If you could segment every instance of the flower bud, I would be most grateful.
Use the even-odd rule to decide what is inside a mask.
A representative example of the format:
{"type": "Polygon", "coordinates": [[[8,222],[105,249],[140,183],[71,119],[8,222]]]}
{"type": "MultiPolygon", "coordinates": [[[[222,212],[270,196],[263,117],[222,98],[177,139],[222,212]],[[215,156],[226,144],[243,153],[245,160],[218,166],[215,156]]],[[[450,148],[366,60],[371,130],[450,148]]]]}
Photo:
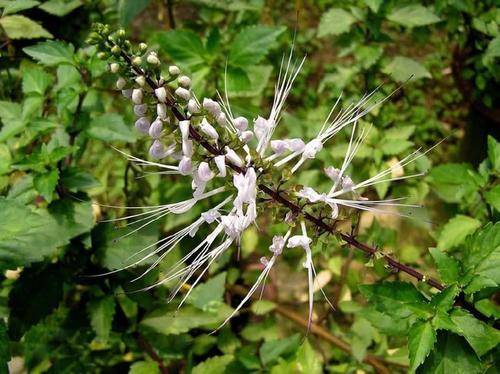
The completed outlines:
{"type": "Polygon", "coordinates": [[[132,62],[133,65],[138,66],[142,63],[142,58],[140,56],[136,56],[134,57],[133,57],[131,62],[132,62]]]}
{"type": "Polygon", "coordinates": [[[126,33],[124,29],[123,28],[119,28],[121,29],[117,30],[116,34],[121,38],[125,37],[126,33]]]}
{"type": "Polygon", "coordinates": [[[242,142],[246,144],[247,143],[252,139],[254,135],[252,131],[248,130],[242,132],[239,137],[242,142]]]}
{"type": "Polygon", "coordinates": [[[182,143],[182,149],[183,155],[187,157],[191,157],[193,154],[193,142],[190,140],[183,140],[182,143]]]}
{"type": "Polygon", "coordinates": [[[144,76],[139,76],[135,78],[135,82],[140,86],[142,87],[145,86],[146,82],[146,80],[144,76]]]}
{"type": "Polygon", "coordinates": [[[288,149],[288,145],[286,141],[282,140],[272,140],[270,143],[271,148],[275,154],[280,155],[288,149]]]}
{"type": "Polygon", "coordinates": [[[144,134],[148,134],[149,129],[150,127],[150,123],[149,119],[145,117],[142,117],[135,121],[135,127],[140,133],[144,134]]]}
{"type": "Polygon", "coordinates": [[[160,159],[164,158],[166,155],[166,151],[164,146],[159,140],[155,140],[151,146],[149,150],[149,153],[153,158],[160,159]]]}
{"type": "Polygon", "coordinates": [[[108,57],[106,53],[104,52],[99,52],[98,51],[97,56],[100,60],[104,60],[108,57]]]}
{"type": "Polygon", "coordinates": [[[138,105],[134,105],[133,111],[134,109],[134,114],[138,117],[142,117],[146,114],[147,110],[147,104],[142,104],[138,105]]]}
{"type": "Polygon", "coordinates": [[[187,175],[191,174],[192,170],[192,163],[191,158],[187,157],[183,157],[179,163],[179,171],[181,175],[187,175]]]}
{"type": "Polygon", "coordinates": [[[200,127],[201,131],[208,136],[213,139],[216,140],[220,137],[219,136],[217,132],[213,126],[205,119],[207,118],[203,118],[202,123],[201,121],[200,127]]]}
{"type": "Polygon", "coordinates": [[[254,131],[255,135],[259,141],[266,135],[270,127],[269,121],[268,121],[264,118],[260,116],[258,116],[258,117],[254,122],[254,131]]]}
{"type": "Polygon", "coordinates": [[[172,65],[168,67],[168,71],[171,76],[178,76],[180,74],[180,70],[177,66],[173,65],[172,65]]]}
{"type": "Polygon", "coordinates": [[[220,112],[217,117],[216,119],[218,124],[222,126],[226,126],[227,122],[227,118],[225,113],[224,112],[220,112]]]}
{"type": "Polygon", "coordinates": [[[135,104],[141,104],[143,99],[143,93],[142,89],[133,89],[132,94],[132,100],[134,103],[135,104]]]}
{"type": "Polygon", "coordinates": [[[126,81],[123,77],[119,77],[116,82],[116,87],[118,90],[122,90],[125,86],[126,85],[126,81]]]}
{"type": "Polygon", "coordinates": [[[198,167],[198,176],[202,182],[207,182],[210,180],[214,177],[214,173],[210,170],[209,165],[207,162],[201,162],[198,167]]]}
{"type": "Polygon", "coordinates": [[[187,106],[188,107],[188,111],[192,114],[198,113],[200,108],[198,104],[194,98],[193,98],[189,100],[187,106]]]}
{"type": "Polygon", "coordinates": [[[236,154],[236,152],[227,146],[225,148],[226,154],[225,156],[228,161],[237,166],[241,167],[243,166],[243,162],[240,157],[236,154]]]}
{"type": "Polygon", "coordinates": [[[336,168],[332,167],[334,166],[330,166],[324,169],[325,173],[330,179],[336,183],[338,183],[340,175],[340,169],[336,168]]]}
{"type": "Polygon", "coordinates": [[[219,172],[218,176],[223,177],[227,176],[226,175],[226,168],[225,157],[224,155],[220,155],[215,157],[214,156],[214,160],[219,172]]]}
{"type": "Polygon", "coordinates": [[[187,101],[189,100],[191,96],[190,91],[184,88],[180,87],[175,90],[175,94],[179,97],[187,101]]]}
{"type": "Polygon", "coordinates": [[[167,106],[163,103],[158,103],[157,106],[157,114],[160,119],[165,120],[167,119],[167,106]]]}
{"type": "Polygon", "coordinates": [[[167,93],[165,87],[160,87],[154,90],[155,94],[158,100],[159,101],[165,103],[167,99],[167,93]]]}
{"type": "Polygon", "coordinates": [[[150,53],[149,53],[146,59],[147,62],[152,65],[160,65],[160,61],[157,56],[156,53],[152,52],[150,53]]]}
{"type": "Polygon", "coordinates": [[[163,124],[161,120],[158,117],[151,125],[149,129],[149,134],[153,139],[157,139],[160,138],[163,128],[163,124]]]}
{"type": "Polygon", "coordinates": [[[346,191],[352,191],[355,185],[351,178],[348,176],[344,176],[342,179],[342,189],[346,191]]]}
{"type": "Polygon", "coordinates": [[[115,55],[119,55],[121,51],[121,49],[118,45],[114,45],[111,49],[111,53],[115,55]]]}
{"type": "Polygon", "coordinates": [[[189,77],[185,76],[181,76],[178,78],[178,82],[180,86],[185,88],[189,88],[191,84],[191,81],[189,77]]]}
{"type": "Polygon", "coordinates": [[[132,94],[133,90],[131,89],[125,89],[121,91],[122,94],[125,98],[130,99],[132,98],[132,94]]]}
{"type": "Polygon", "coordinates": [[[179,121],[179,126],[181,133],[182,140],[188,140],[189,134],[190,121],[188,120],[182,120],[184,121],[179,121]]]}
{"type": "Polygon", "coordinates": [[[139,45],[139,49],[141,52],[145,52],[146,51],[148,47],[146,43],[141,42],[139,45]]]}
{"type": "Polygon", "coordinates": [[[305,144],[303,140],[298,138],[294,138],[296,139],[287,139],[286,141],[288,144],[289,149],[293,152],[295,152],[302,153],[303,152],[305,148],[305,144]]]}
{"type": "Polygon", "coordinates": [[[248,121],[246,118],[242,117],[238,117],[234,119],[233,123],[236,129],[240,130],[241,131],[245,131],[248,127],[248,121]]]}
{"type": "Polygon", "coordinates": [[[211,99],[207,98],[204,98],[203,101],[203,108],[209,112],[215,117],[217,117],[221,111],[220,104],[215,101],[211,99]]]}
{"type": "Polygon", "coordinates": [[[120,67],[118,63],[111,63],[109,66],[109,70],[113,73],[117,73],[118,72],[120,67]]]}

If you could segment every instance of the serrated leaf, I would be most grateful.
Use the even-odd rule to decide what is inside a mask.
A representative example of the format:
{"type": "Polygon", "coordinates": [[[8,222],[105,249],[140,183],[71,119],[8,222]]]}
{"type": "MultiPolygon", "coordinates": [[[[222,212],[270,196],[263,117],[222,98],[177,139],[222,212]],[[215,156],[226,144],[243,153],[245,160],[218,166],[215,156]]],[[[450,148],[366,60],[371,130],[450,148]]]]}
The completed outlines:
{"type": "Polygon", "coordinates": [[[500,343],[500,332],[494,328],[482,322],[464,310],[456,309],[452,311],[450,316],[457,328],[459,332],[468,342],[477,354],[480,357],[495,347],[500,343]]]}
{"type": "Polygon", "coordinates": [[[100,343],[105,344],[107,343],[111,330],[113,318],[115,311],[115,301],[113,296],[107,296],[100,299],[95,300],[91,300],[88,304],[88,312],[90,316],[90,321],[92,328],[96,334],[98,339],[100,343]]]}
{"type": "Polygon", "coordinates": [[[46,38],[51,38],[54,36],[39,24],[24,16],[20,15],[12,15],[0,18],[0,25],[4,30],[8,37],[12,39],[23,39],[46,38]]]}
{"type": "Polygon", "coordinates": [[[412,372],[416,370],[416,368],[422,364],[431,351],[436,341],[436,334],[430,322],[426,321],[418,321],[411,326],[408,336],[408,347],[410,363],[410,371],[412,372]]]}
{"type": "Polygon", "coordinates": [[[447,287],[433,296],[429,304],[437,309],[445,311],[449,310],[454,304],[455,299],[458,295],[460,291],[459,287],[456,285],[452,285],[447,287]]]}
{"type": "Polygon", "coordinates": [[[359,286],[361,293],[380,311],[392,316],[399,318],[406,318],[414,314],[419,317],[426,317],[430,315],[430,307],[425,297],[410,283],[396,281],[394,282],[385,282],[369,285],[363,285],[359,286]]]}
{"type": "Polygon", "coordinates": [[[460,270],[460,266],[457,260],[436,248],[430,248],[429,250],[435,262],[439,273],[443,282],[447,283],[451,283],[456,282],[459,278],[460,270]]]}
{"type": "Polygon", "coordinates": [[[65,43],[60,41],[43,41],[45,42],[40,42],[35,45],[23,48],[24,52],[39,62],[43,65],[52,66],[65,63],[69,64],[73,64],[74,47],[70,44],[65,43]]]}
{"type": "Polygon", "coordinates": [[[430,9],[423,6],[419,4],[410,5],[401,7],[394,10],[387,16],[387,19],[404,26],[410,27],[414,27],[427,25],[435,23],[440,21],[440,18],[436,15],[430,9]]]}
{"type": "Polygon", "coordinates": [[[483,55],[482,60],[485,66],[489,67],[490,64],[493,68],[495,65],[495,60],[499,58],[500,56],[500,36],[497,36],[491,40],[488,45],[484,54],[483,55]]]}
{"type": "Polygon", "coordinates": [[[216,311],[223,300],[223,296],[225,291],[226,272],[223,272],[214,277],[212,277],[204,283],[196,286],[191,293],[187,301],[190,304],[204,311],[216,311]]]}
{"type": "Polygon", "coordinates": [[[451,203],[457,203],[462,201],[465,197],[469,197],[477,191],[479,187],[471,176],[474,172],[471,167],[467,164],[448,163],[436,167],[431,170],[427,179],[436,190],[439,196],[445,201],[451,203]]]}
{"type": "Polygon", "coordinates": [[[59,177],[58,170],[56,169],[51,170],[51,171],[41,174],[36,175],[34,179],[34,185],[36,189],[44,199],[48,202],[52,202],[52,196],[58,181],[59,177]]]}
{"type": "Polygon", "coordinates": [[[62,17],[70,13],[77,8],[84,4],[81,0],[49,0],[40,5],[39,8],[50,14],[62,17]]]}
{"type": "Polygon", "coordinates": [[[441,232],[439,236],[437,245],[440,250],[446,251],[455,247],[463,243],[466,237],[476,231],[480,227],[481,223],[479,220],[463,215],[457,215],[446,223],[441,232]]]}
{"type": "Polygon", "coordinates": [[[384,154],[389,155],[396,155],[400,154],[412,146],[413,146],[413,142],[407,140],[393,139],[385,139],[380,143],[380,148],[384,154]]]}
{"type": "Polygon", "coordinates": [[[360,362],[362,362],[366,354],[367,349],[373,341],[374,333],[374,329],[368,320],[361,318],[357,318],[355,322],[351,325],[351,332],[354,334],[351,340],[352,352],[353,356],[360,362]]]}
{"type": "Polygon", "coordinates": [[[231,355],[225,355],[219,356],[212,357],[197,365],[192,369],[192,374],[215,374],[224,373],[227,366],[233,361],[234,357],[231,355]]]}
{"type": "Polygon", "coordinates": [[[0,118],[3,124],[3,125],[0,131],[0,142],[4,142],[6,140],[22,131],[26,127],[26,122],[22,118],[22,106],[18,103],[11,102],[5,101],[0,101],[0,118]]]}
{"type": "Polygon", "coordinates": [[[118,11],[120,22],[122,25],[126,26],[149,5],[150,0],[119,0],[118,5],[118,11]]]}
{"type": "Polygon", "coordinates": [[[463,263],[464,275],[462,282],[466,283],[465,293],[473,293],[487,287],[498,287],[500,284],[500,221],[494,224],[490,223],[467,239],[465,246],[463,263]]]}
{"type": "Polygon", "coordinates": [[[205,59],[206,51],[200,38],[197,34],[189,30],[172,30],[174,31],[161,32],[156,35],[156,39],[160,46],[161,50],[165,51],[176,63],[192,70],[205,64],[205,59]]]}
{"type": "Polygon", "coordinates": [[[270,371],[271,374],[287,374],[291,373],[298,374],[319,374],[324,372],[323,369],[321,356],[312,348],[310,344],[306,339],[301,345],[294,356],[287,360],[279,360],[279,363],[273,366],[270,371]]]}
{"type": "Polygon", "coordinates": [[[137,138],[132,126],[127,125],[124,121],[122,116],[116,113],[105,113],[94,118],[90,123],[89,128],[85,131],[89,137],[107,142],[121,141],[126,142],[134,142],[137,138]]]}
{"type": "Polygon", "coordinates": [[[230,46],[229,51],[228,63],[233,66],[238,66],[242,67],[251,66],[260,63],[272,47],[274,46],[279,35],[283,33],[285,29],[283,27],[251,26],[244,29],[237,34],[230,46]]]}
{"type": "Polygon", "coordinates": [[[495,209],[500,212],[500,185],[497,185],[488,191],[484,194],[486,202],[489,204],[495,209]]]}
{"type": "Polygon", "coordinates": [[[318,28],[318,37],[323,37],[329,35],[338,35],[343,33],[349,31],[351,25],[356,22],[356,18],[349,12],[343,9],[339,8],[333,8],[322,14],[318,28]]]}
{"type": "Polygon", "coordinates": [[[384,73],[389,75],[395,80],[399,82],[404,82],[411,78],[413,80],[417,80],[423,78],[431,78],[431,75],[427,69],[423,65],[416,61],[407,57],[397,56],[392,59],[390,63],[385,66],[382,70],[384,73]]]}
{"type": "Polygon", "coordinates": [[[498,142],[495,138],[490,135],[488,137],[488,158],[491,164],[493,169],[500,172],[500,142],[498,142]]]}
{"type": "Polygon", "coordinates": [[[363,0],[366,5],[375,13],[377,13],[384,0],[363,0]]]}
{"type": "Polygon", "coordinates": [[[82,170],[75,168],[65,168],[62,173],[60,177],[62,184],[71,191],[86,190],[98,187],[101,185],[99,181],[90,174],[82,170]]]}
{"type": "Polygon", "coordinates": [[[228,93],[230,97],[252,97],[260,95],[267,85],[272,71],[272,66],[267,65],[263,66],[255,65],[257,66],[249,66],[244,68],[228,68],[227,83],[228,93]]]}
{"type": "Polygon", "coordinates": [[[25,266],[54,254],[59,246],[67,244],[70,239],[89,230],[93,225],[92,209],[90,203],[80,203],[64,201],[58,201],[50,205],[51,210],[41,209],[31,209],[16,201],[2,198],[0,202],[0,248],[0,269],[14,269],[20,266],[25,266]]]}
{"type": "MultiPolygon", "coordinates": [[[[5,3],[7,4],[3,6],[3,11],[2,16],[5,16],[9,14],[13,14],[23,10],[30,9],[41,3],[39,1],[29,0],[12,0],[5,3]]],[[[0,4],[1,7],[4,4],[0,4]]]]}
{"type": "Polygon", "coordinates": [[[267,341],[263,343],[259,350],[259,354],[263,365],[266,366],[270,363],[274,362],[280,357],[285,355],[289,355],[295,353],[299,346],[301,337],[300,339],[300,334],[296,334],[284,339],[274,340],[267,341]]]}
{"type": "Polygon", "coordinates": [[[38,66],[29,66],[23,70],[22,90],[24,94],[36,93],[42,95],[44,94],[47,88],[51,85],[53,81],[53,77],[38,66]]]}
{"type": "Polygon", "coordinates": [[[220,304],[216,312],[200,312],[200,310],[191,306],[184,306],[178,311],[173,310],[169,307],[160,307],[149,314],[141,321],[141,325],[162,334],[169,335],[176,335],[184,333],[195,328],[202,328],[208,330],[215,330],[232,312],[232,308],[225,304],[220,304]]]}

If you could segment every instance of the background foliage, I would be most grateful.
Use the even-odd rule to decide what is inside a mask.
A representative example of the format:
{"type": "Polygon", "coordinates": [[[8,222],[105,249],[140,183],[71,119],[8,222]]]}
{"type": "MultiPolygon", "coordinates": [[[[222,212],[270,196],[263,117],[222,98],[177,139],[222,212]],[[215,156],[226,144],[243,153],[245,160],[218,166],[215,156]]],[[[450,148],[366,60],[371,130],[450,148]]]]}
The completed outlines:
{"type": "MultiPolygon", "coordinates": [[[[422,1],[363,0],[279,1],[28,0],[0,1],[0,36],[0,371],[22,372],[127,372],[136,373],[179,372],[208,373],[235,372],[308,373],[393,372],[420,371],[426,373],[494,373],[498,365],[500,334],[497,329],[500,274],[500,156],[498,104],[499,100],[500,12],[493,1],[456,0],[422,1]],[[84,42],[93,21],[125,26],[135,40],[145,42],[190,74],[198,94],[212,96],[223,87],[226,64],[228,89],[234,110],[251,118],[269,106],[282,54],[290,49],[296,28],[295,49],[309,56],[290,99],[281,130],[291,136],[310,137],[342,91],[345,104],[380,85],[385,95],[413,76],[391,100],[367,118],[375,126],[355,160],[354,177],[372,176],[419,146],[429,147],[446,137],[446,141],[403,173],[431,170],[426,177],[403,184],[378,184],[373,196],[408,196],[411,203],[425,203],[426,208],[411,220],[365,214],[353,225],[360,238],[448,285],[441,292],[396,273],[377,258],[369,259],[331,237],[313,248],[319,268],[318,281],[336,304],[333,313],[318,294],[314,320],[317,326],[304,341],[307,296],[299,256],[290,252],[272,274],[262,301],[255,301],[218,334],[208,334],[222,321],[258,274],[259,260],[279,226],[266,221],[244,234],[242,260],[227,256],[211,269],[211,277],[194,291],[187,305],[174,314],[175,305],[165,303],[169,290],[163,287],[146,292],[126,293],[152,283],[191,243],[184,243],[173,256],[141,282],[129,283],[139,268],[104,278],[89,278],[84,276],[121,268],[131,254],[189,220],[177,216],[117,241],[127,230],[102,221],[123,214],[118,210],[91,205],[91,201],[118,206],[158,203],[185,198],[191,189],[180,180],[140,176],[142,171],[119,156],[109,145],[143,155],[147,148],[132,127],[133,115],[114,87],[105,65],[84,42]],[[475,316],[459,306],[470,302],[480,312],[475,316]]],[[[340,162],[347,146],[348,134],[341,134],[323,156],[299,175],[301,180],[322,184],[321,166],[340,162]]]]}

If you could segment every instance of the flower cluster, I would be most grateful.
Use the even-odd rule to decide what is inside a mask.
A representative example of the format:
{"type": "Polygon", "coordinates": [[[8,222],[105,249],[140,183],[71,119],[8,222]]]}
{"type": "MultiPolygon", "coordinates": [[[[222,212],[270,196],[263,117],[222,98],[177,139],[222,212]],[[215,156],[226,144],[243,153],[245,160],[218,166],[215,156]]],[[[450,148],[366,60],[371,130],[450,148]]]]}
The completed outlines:
{"type": "MultiPolygon", "coordinates": [[[[217,100],[197,97],[191,86],[191,80],[174,65],[163,67],[156,53],[142,42],[136,49],[125,40],[123,30],[111,34],[107,26],[97,25],[90,41],[98,46],[101,58],[114,60],[109,66],[110,71],[119,75],[115,86],[132,102],[137,119],[134,125],[139,132],[151,138],[150,157],[162,161],[149,161],[130,155],[125,155],[132,161],[144,166],[158,167],[166,174],[178,174],[191,179],[193,194],[188,200],[165,205],[144,207],[144,212],[119,218],[141,223],[135,231],[169,214],[183,214],[202,200],[215,201],[215,205],[186,227],[143,249],[138,255],[151,248],[155,249],[124,269],[142,263],[154,256],[158,256],[139,279],[156,266],[187,236],[194,236],[202,225],[209,227],[210,232],[157,282],[146,289],[175,280],[177,283],[172,292],[172,298],[190,279],[195,287],[212,263],[235,244],[239,247],[242,234],[251,225],[255,223],[260,211],[257,201],[258,196],[267,193],[261,186],[264,180],[272,180],[277,172],[285,170],[290,178],[305,163],[316,158],[328,141],[344,128],[351,126],[351,137],[344,161],[340,168],[326,167],[325,174],[333,181],[329,192],[319,192],[310,186],[305,186],[286,196],[298,204],[303,201],[331,209],[330,221],[337,219],[341,208],[383,212],[386,206],[408,206],[395,200],[370,200],[360,195],[364,189],[379,183],[414,177],[418,175],[392,177],[396,171],[425,154],[417,150],[396,164],[364,181],[356,183],[345,172],[368,133],[368,128],[359,129],[358,120],[388,98],[375,102],[375,90],[345,108],[340,108],[341,96],[336,102],[314,139],[273,139],[274,132],[280,123],[283,107],[305,59],[294,60],[293,51],[282,61],[272,107],[268,115],[259,116],[253,120],[234,115],[227,94],[218,94],[217,100]]],[[[313,240],[307,233],[307,216],[299,216],[300,225],[291,224],[284,236],[275,236],[269,249],[270,257],[261,258],[263,270],[253,287],[225,323],[249,300],[259,287],[264,287],[268,274],[285,249],[299,248],[304,251],[309,287],[309,324],[312,316],[315,270],[310,246],[313,240]]],[[[181,306],[189,295],[190,290],[181,301],[181,306]]]]}

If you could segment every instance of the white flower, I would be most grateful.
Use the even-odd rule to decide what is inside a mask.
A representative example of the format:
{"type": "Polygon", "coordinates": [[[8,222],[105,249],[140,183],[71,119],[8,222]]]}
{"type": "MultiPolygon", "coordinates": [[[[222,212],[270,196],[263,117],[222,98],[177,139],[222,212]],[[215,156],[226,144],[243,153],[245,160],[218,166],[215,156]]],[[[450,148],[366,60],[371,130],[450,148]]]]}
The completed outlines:
{"type": "Polygon", "coordinates": [[[167,100],[167,93],[165,87],[160,87],[155,89],[155,95],[160,102],[165,103],[167,100]]]}
{"type": "Polygon", "coordinates": [[[157,106],[157,114],[160,119],[165,120],[166,120],[167,116],[167,108],[165,104],[163,103],[158,103],[157,106]]]}
{"type": "Polygon", "coordinates": [[[178,82],[180,86],[185,88],[189,88],[191,84],[191,79],[189,77],[185,76],[181,76],[178,78],[178,82]]]}
{"type": "Polygon", "coordinates": [[[194,98],[193,98],[189,100],[187,105],[188,109],[188,111],[192,114],[198,113],[200,109],[199,105],[198,104],[194,98]]]}
{"type": "Polygon", "coordinates": [[[234,119],[233,122],[235,128],[241,131],[245,131],[248,127],[248,121],[246,118],[242,117],[238,117],[234,119]]]}
{"type": "Polygon", "coordinates": [[[208,136],[213,139],[216,140],[220,137],[219,136],[217,132],[213,126],[205,119],[207,118],[203,118],[202,123],[201,121],[200,127],[201,131],[208,136]]]}
{"type": "Polygon", "coordinates": [[[147,110],[147,104],[142,104],[138,105],[134,105],[133,111],[134,109],[134,114],[138,117],[142,117],[146,114],[147,110]]]}
{"type": "Polygon", "coordinates": [[[214,178],[214,174],[211,170],[208,163],[206,162],[201,162],[198,167],[198,176],[202,182],[207,182],[214,178]]]}
{"type": "Polygon", "coordinates": [[[310,245],[312,241],[307,235],[297,235],[290,237],[287,243],[287,248],[290,248],[301,247],[305,250],[309,250],[310,249],[310,245]]]}
{"type": "Polygon", "coordinates": [[[143,100],[143,93],[142,89],[133,89],[132,94],[132,100],[134,104],[141,104],[143,100]]]}
{"type": "Polygon", "coordinates": [[[215,157],[214,156],[214,160],[219,172],[218,176],[223,177],[227,176],[226,175],[226,170],[225,157],[224,155],[220,155],[215,157]]]}
{"type": "Polygon", "coordinates": [[[241,173],[235,174],[233,176],[233,184],[238,191],[237,197],[234,201],[234,206],[239,210],[241,210],[244,203],[251,205],[255,205],[257,189],[256,183],[257,179],[255,171],[253,167],[248,167],[245,174],[241,173]]]}
{"type": "Polygon", "coordinates": [[[290,150],[293,152],[301,153],[304,152],[305,146],[305,144],[303,140],[299,138],[295,138],[293,139],[287,139],[286,141],[290,150]]]}
{"type": "Polygon", "coordinates": [[[187,101],[191,98],[191,94],[190,91],[182,87],[178,87],[175,91],[175,94],[179,97],[187,101]]]}
{"type": "Polygon", "coordinates": [[[254,131],[256,138],[260,141],[267,133],[269,131],[270,125],[267,120],[260,116],[258,116],[258,117],[254,122],[254,131]]]}
{"type": "Polygon", "coordinates": [[[147,57],[146,60],[149,64],[155,65],[159,65],[160,64],[160,60],[158,58],[156,53],[154,52],[150,52],[147,57]]]}
{"type": "Polygon", "coordinates": [[[246,144],[247,143],[251,140],[252,140],[253,136],[254,135],[252,131],[248,130],[247,131],[243,131],[239,136],[239,138],[242,142],[246,144]]]}
{"type": "Polygon", "coordinates": [[[302,155],[305,158],[311,159],[315,158],[316,154],[323,148],[323,146],[322,142],[318,139],[314,139],[309,142],[306,145],[302,155]]]}
{"type": "Polygon", "coordinates": [[[187,157],[191,157],[193,154],[193,144],[192,140],[182,140],[182,149],[183,155],[187,157]]]}
{"type": "Polygon", "coordinates": [[[155,140],[151,146],[149,150],[149,154],[154,158],[159,159],[166,157],[166,150],[164,146],[159,140],[155,140]]]}
{"type": "Polygon", "coordinates": [[[173,65],[172,65],[168,67],[168,71],[170,75],[175,76],[179,75],[180,74],[180,70],[177,66],[173,65]]]}
{"type": "Polygon", "coordinates": [[[270,143],[271,148],[275,154],[280,155],[288,149],[289,149],[288,144],[285,140],[272,140],[270,143]]]}
{"type": "Polygon", "coordinates": [[[237,166],[241,167],[244,165],[243,162],[236,152],[227,146],[226,145],[225,150],[226,154],[225,155],[227,160],[233,164],[237,166]]]}
{"type": "Polygon", "coordinates": [[[161,120],[158,117],[151,125],[149,129],[149,134],[153,139],[157,139],[160,138],[163,128],[163,124],[161,120]]]}
{"type": "Polygon", "coordinates": [[[220,112],[217,117],[216,120],[219,125],[224,126],[227,124],[227,118],[225,113],[224,112],[220,112]]]}
{"type": "Polygon", "coordinates": [[[123,77],[119,77],[116,82],[116,87],[118,90],[122,90],[125,86],[126,85],[126,81],[123,77]]]}
{"type": "Polygon", "coordinates": [[[130,89],[125,89],[121,91],[122,94],[125,98],[130,99],[132,98],[132,91],[134,90],[130,89]]]}
{"type": "Polygon", "coordinates": [[[352,191],[355,185],[355,184],[349,176],[344,176],[342,180],[342,189],[345,191],[352,191]]]}
{"type": "Polygon", "coordinates": [[[214,222],[221,217],[221,216],[220,212],[216,209],[210,209],[209,211],[201,213],[201,217],[203,218],[206,223],[210,224],[214,222]]]}
{"type": "Polygon", "coordinates": [[[135,125],[136,129],[141,133],[146,134],[148,134],[150,125],[150,123],[149,119],[145,117],[142,117],[137,120],[136,119],[135,125]]]}
{"type": "Polygon", "coordinates": [[[273,236],[272,242],[273,241],[271,246],[269,246],[269,250],[272,252],[277,256],[281,254],[283,249],[285,245],[286,239],[282,236],[273,236]]]}
{"type": "Polygon", "coordinates": [[[192,163],[191,158],[187,157],[184,156],[179,163],[179,171],[181,175],[187,175],[191,174],[192,170],[192,163]]]}
{"type": "Polygon", "coordinates": [[[341,174],[341,170],[332,166],[330,166],[324,169],[325,173],[330,179],[336,183],[338,183],[341,174]]]}
{"type": "Polygon", "coordinates": [[[204,98],[203,101],[203,108],[206,110],[216,118],[218,117],[219,113],[221,113],[221,109],[220,104],[215,101],[209,98],[204,98]]]}
{"type": "Polygon", "coordinates": [[[119,71],[119,67],[120,67],[118,63],[112,63],[108,66],[110,67],[110,71],[113,73],[117,73],[119,71]]]}
{"type": "Polygon", "coordinates": [[[181,136],[183,141],[188,140],[189,136],[190,121],[188,120],[182,120],[184,121],[179,121],[179,127],[181,132],[181,136]]]}

